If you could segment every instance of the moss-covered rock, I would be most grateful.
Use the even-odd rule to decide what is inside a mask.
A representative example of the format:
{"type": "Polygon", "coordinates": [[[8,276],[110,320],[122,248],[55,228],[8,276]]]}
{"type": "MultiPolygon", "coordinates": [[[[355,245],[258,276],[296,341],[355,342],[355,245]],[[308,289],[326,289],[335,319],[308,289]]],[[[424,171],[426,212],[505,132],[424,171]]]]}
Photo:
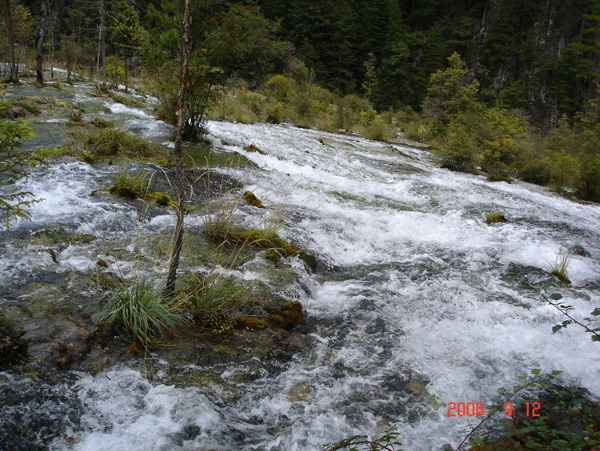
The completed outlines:
{"type": "Polygon", "coordinates": [[[258,153],[262,155],[266,155],[267,154],[255,145],[253,144],[251,144],[244,147],[244,150],[248,152],[253,152],[258,153]]]}
{"type": "Polygon", "coordinates": [[[486,220],[487,225],[491,224],[498,223],[504,223],[508,221],[506,219],[503,213],[496,213],[495,214],[491,214],[487,215],[486,220]]]}
{"type": "Polygon", "coordinates": [[[107,191],[111,194],[130,199],[134,199],[138,197],[138,195],[136,191],[129,187],[118,184],[109,187],[107,191]]]}
{"type": "Polygon", "coordinates": [[[165,193],[157,192],[151,192],[146,195],[146,200],[155,201],[158,205],[162,206],[166,206],[174,204],[174,203],[169,195],[165,193]]]}
{"type": "Polygon", "coordinates": [[[264,208],[264,207],[260,199],[251,191],[245,191],[242,197],[246,202],[248,205],[253,206],[259,208],[264,208]]]}
{"type": "Polygon", "coordinates": [[[234,321],[234,326],[236,329],[257,331],[262,330],[270,326],[267,321],[258,318],[252,317],[237,317],[234,321]]]}

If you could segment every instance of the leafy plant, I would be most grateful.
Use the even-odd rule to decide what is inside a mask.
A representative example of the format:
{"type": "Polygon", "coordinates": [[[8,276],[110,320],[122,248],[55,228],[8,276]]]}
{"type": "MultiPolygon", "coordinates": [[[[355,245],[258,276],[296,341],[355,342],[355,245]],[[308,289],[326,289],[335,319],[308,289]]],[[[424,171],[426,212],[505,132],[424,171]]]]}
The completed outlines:
{"type": "Polygon", "coordinates": [[[499,389],[501,396],[493,402],[496,407],[472,429],[455,450],[458,451],[468,441],[478,449],[578,450],[588,449],[600,443],[600,435],[597,428],[600,423],[597,405],[585,398],[585,393],[579,388],[567,389],[552,383],[552,379],[559,375],[561,371],[553,371],[547,374],[542,374],[540,369],[533,369],[530,376],[519,376],[524,382],[508,390],[504,388],[499,389]],[[488,419],[502,411],[512,419],[499,422],[504,429],[499,435],[496,429],[488,429],[478,438],[474,438],[475,433],[488,419]],[[533,401],[532,393],[535,393],[537,401],[533,401]]]}
{"type": "Polygon", "coordinates": [[[571,324],[576,324],[583,328],[588,333],[592,335],[591,340],[600,342],[600,327],[596,328],[592,327],[592,322],[598,318],[594,318],[600,316],[600,308],[596,308],[589,314],[593,317],[587,317],[582,320],[586,323],[576,320],[569,312],[574,309],[572,306],[561,302],[559,302],[563,297],[561,294],[555,293],[550,296],[550,299],[543,297],[544,300],[568,318],[558,325],[553,326],[552,331],[555,333],[571,324]]]}
{"type": "MultiPolygon", "coordinates": [[[[41,162],[38,156],[33,152],[14,149],[20,146],[22,142],[34,136],[33,132],[27,123],[16,121],[0,120],[0,176],[3,184],[12,184],[17,180],[28,175],[35,166],[41,162]]],[[[25,219],[30,219],[30,215],[27,209],[37,202],[32,192],[14,190],[10,192],[4,191],[0,196],[0,211],[4,216],[5,225],[9,229],[12,218],[19,217],[25,219]]],[[[7,108],[7,103],[1,103],[0,112],[7,108]]]]}
{"type": "Polygon", "coordinates": [[[342,440],[334,444],[327,444],[324,451],[336,451],[341,450],[358,451],[362,450],[367,451],[375,451],[379,450],[386,451],[398,451],[402,450],[402,443],[397,441],[399,434],[393,429],[392,429],[385,432],[384,434],[377,438],[371,439],[366,435],[357,435],[342,440]]]}
{"type": "Polygon", "coordinates": [[[142,278],[134,280],[130,286],[122,285],[110,293],[98,320],[109,328],[124,332],[134,341],[140,344],[146,349],[157,344],[158,340],[170,332],[180,329],[186,325],[180,310],[183,303],[182,298],[174,298],[167,302],[163,298],[162,292],[154,288],[149,280],[142,278]]]}

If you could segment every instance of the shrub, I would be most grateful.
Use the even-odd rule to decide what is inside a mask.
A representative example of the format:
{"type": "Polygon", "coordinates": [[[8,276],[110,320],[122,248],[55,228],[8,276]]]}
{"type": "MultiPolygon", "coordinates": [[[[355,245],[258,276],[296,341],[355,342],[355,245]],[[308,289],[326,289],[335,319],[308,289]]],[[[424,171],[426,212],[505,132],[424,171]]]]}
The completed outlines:
{"type": "Polygon", "coordinates": [[[179,310],[182,302],[179,298],[166,303],[161,292],[155,289],[148,280],[141,278],[136,280],[129,286],[122,286],[117,288],[110,293],[99,317],[99,322],[103,323],[106,327],[126,334],[134,341],[147,348],[157,344],[158,340],[167,334],[185,326],[185,322],[179,310]]]}
{"type": "Polygon", "coordinates": [[[380,141],[386,141],[394,136],[388,125],[380,118],[377,118],[369,124],[365,131],[364,136],[368,139],[380,141]]]}
{"type": "Polygon", "coordinates": [[[449,131],[444,138],[436,147],[438,147],[438,152],[442,159],[442,167],[457,171],[468,172],[474,172],[476,160],[476,144],[472,136],[463,126],[456,125],[449,128],[449,131]]]}

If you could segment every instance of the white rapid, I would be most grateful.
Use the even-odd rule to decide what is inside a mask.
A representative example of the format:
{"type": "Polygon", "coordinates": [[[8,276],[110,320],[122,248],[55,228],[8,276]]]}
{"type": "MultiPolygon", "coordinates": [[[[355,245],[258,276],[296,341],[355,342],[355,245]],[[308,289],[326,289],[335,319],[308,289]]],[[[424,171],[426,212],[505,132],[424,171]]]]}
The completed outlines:
{"type": "MultiPolygon", "coordinates": [[[[403,145],[378,143],[352,136],[336,135],[279,125],[244,125],[211,121],[207,129],[217,151],[242,153],[257,164],[259,168],[222,168],[221,172],[234,176],[263,201],[267,213],[283,218],[282,236],[318,257],[318,273],[302,275],[309,293],[301,298],[312,331],[307,346],[279,371],[265,371],[241,383],[237,368],[213,369],[222,380],[236,387],[236,396],[222,399],[193,387],[177,388],[146,380],[140,373],[123,365],[94,376],[84,374],[73,387],[83,408],[81,424],[50,445],[52,449],[101,450],[315,450],[354,434],[375,434],[395,426],[406,450],[438,450],[446,443],[457,446],[474,418],[447,416],[448,402],[489,402],[501,387],[511,387],[533,368],[564,371],[559,381],[587,388],[593,396],[600,397],[600,346],[575,324],[553,335],[551,327],[565,319],[541,297],[561,292],[576,318],[586,317],[600,302],[600,206],[569,201],[542,188],[522,183],[490,183],[483,178],[439,169],[428,152],[403,145]],[[550,281],[549,270],[559,252],[576,246],[584,248],[590,256],[573,255],[568,270],[573,284],[569,287],[550,281]],[[503,213],[509,222],[487,226],[484,220],[489,213],[503,213]],[[252,143],[265,154],[242,150],[252,143]]],[[[125,204],[110,205],[88,194],[110,175],[74,161],[44,173],[56,182],[32,179],[45,201],[34,207],[33,222],[53,221],[69,215],[82,218],[76,230],[90,234],[89,224],[104,221],[113,227],[99,225],[104,239],[141,228],[136,212],[125,204]],[[67,196],[59,202],[42,194],[54,186],[67,196]]],[[[158,138],[162,128],[141,112],[130,119],[149,123],[140,127],[158,138]]],[[[112,107],[112,113],[125,113],[122,107],[112,107]]],[[[169,224],[172,218],[158,217],[169,224]]]]}

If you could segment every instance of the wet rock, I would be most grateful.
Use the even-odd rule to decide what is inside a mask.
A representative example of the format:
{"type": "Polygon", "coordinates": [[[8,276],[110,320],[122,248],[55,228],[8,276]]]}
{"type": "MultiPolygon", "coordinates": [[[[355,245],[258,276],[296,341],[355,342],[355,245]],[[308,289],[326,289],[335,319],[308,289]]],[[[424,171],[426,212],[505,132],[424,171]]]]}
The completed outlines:
{"type": "Polygon", "coordinates": [[[569,248],[569,252],[570,254],[584,257],[590,257],[591,255],[583,246],[579,245],[575,245],[569,248]]]}
{"type": "Polygon", "coordinates": [[[289,401],[293,403],[298,402],[306,401],[308,399],[312,392],[307,382],[303,381],[298,383],[293,387],[289,391],[287,396],[289,401]]]}
{"type": "MultiPolygon", "coordinates": [[[[92,340],[95,336],[94,327],[91,323],[86,325],[63,319],[35,318],[25,322],[24,327],[25,332],[22,338],[28,344],[27,357],[33,367],[43,369],[48,366],[57,366],[63,368],[69,368],[74,364],[83,360],[90,350],[92,340]]],[[[81,318],[81,322],[85,322],[85,318],[81,318]]]]}

